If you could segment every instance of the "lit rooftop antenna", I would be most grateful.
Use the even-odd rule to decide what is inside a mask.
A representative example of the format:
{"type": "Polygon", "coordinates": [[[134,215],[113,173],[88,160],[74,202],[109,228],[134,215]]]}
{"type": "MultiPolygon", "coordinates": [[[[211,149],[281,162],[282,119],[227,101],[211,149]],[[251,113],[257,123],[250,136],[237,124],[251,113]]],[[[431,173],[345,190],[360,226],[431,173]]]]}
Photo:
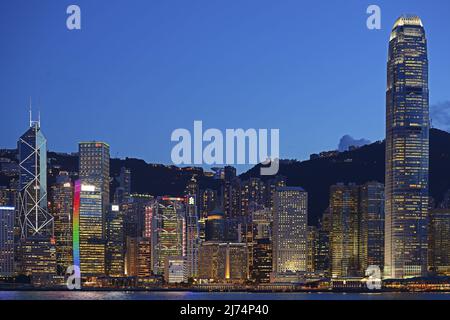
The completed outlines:
{"type": "Polygon", "coordinates": [[[29,117],[30,127],[32,127],[37,126],[35,127],[40,128],[40,112],[39,110],[38,116],[38,120],[36,121],[32,119],[32,101],[30,96],[29,111],[29,117]]]}
{"type": "Polygon", "coordinates": [[[32,127],[32,100],[30,95],[29,102],[29,126],[32,127]]]}

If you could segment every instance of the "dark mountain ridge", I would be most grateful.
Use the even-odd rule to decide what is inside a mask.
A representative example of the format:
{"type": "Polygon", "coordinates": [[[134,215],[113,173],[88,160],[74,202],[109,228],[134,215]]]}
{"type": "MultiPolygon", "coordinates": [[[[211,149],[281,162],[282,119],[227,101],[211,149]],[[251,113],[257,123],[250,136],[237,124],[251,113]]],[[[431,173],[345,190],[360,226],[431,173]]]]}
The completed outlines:
{"type": "MultiPolygon", "coordinates": [[[[281,160],[279,174],[285,176],[289,186],[301,186],[309,193],[309,221],[310,225],[316,225],[328,205],[330,186],[340,182],[362,184],[369,181],[376,181],[384,183],[385,153],[385,143],[380,141],[349,151],[335,154],[327,157],[304,161],[288,160],[281,160]]],[[[220,185],[219,181],[214,179],[211,175],[205,174],[204,169],[195,167],[185,168],[147,163],[143,160],[131,158],[124,159],[111,159],[110,167],[111,177],[118,177],[121,166],[131,169],[132,193],[147,193],[155,196],[164,195],[182,195],[189,180],[195,175],[201,189],[209,188],[218,189],[220,185]]],[[[430,129],[430,194],[438,204],[442,200],[445,192],[450,189],[450,133],[436,129],[430,129]]],[[[68,171],[75,177],[78,170],[78,154],[69,154],[49,152],[49,186],[54,180],[54,174],[61,170],[68,171]]],[[[260,177],[263,181],[273,177],[260,175],[259,165],[240,175],[241,180],[245,180],[251,177],[260,177]]],[[[16,150],[0,150],[0,157],[15,160],[16,150]]],[[[0,174],[0,185],[7,185],[12,177],[0,174]]],[[[111,189],[112,193],[117,185],[116,181],[112,178],[111,189]]]]}

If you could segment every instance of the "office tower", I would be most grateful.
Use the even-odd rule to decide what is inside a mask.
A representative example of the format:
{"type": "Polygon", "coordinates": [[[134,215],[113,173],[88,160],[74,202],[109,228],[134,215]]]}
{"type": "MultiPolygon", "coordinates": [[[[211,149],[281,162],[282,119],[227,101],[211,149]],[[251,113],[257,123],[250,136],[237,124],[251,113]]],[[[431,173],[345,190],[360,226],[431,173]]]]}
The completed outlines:
{"type": "Polygon", "coordinates": [[[15,207],[0,206],[0,277],[12,277],[15,271],[14,268],[14,231],[15,211],[15,207]]]}
{"type": "Polygon", "coordinates": [[[214,210],[217,204],[217,192],[211,189],[205,189],[202,194],[202,201],[201,206],[200,219],[205,218],[207,217],[208,213],[214,210]]]}
{"type": "Polygon", "coordinates": [[[228,178],[223,181],[222,192],[222,197],[224,213],[226,218],[233,219],[241,216],[242,212],[241,211],[241,183],[240,179],[231,175],[232,177],[228,178]]]}
{"type": "Polygon", "coordinates": [[[450,209],[435,209],[430,212],[429,227],[429,270],[435,274],[445,276],[450,276],[450,209]]]}
{"type": "Polygon", "coordinates": [[[140,238],[126,236],[126,244],[125,265],[125,274],[128,276],[137,276],[138,272],[138,245],[140,238]]]}
{"type": "Polygon", "coordinates": [[[205,241],[200,245],[199,252],[198,275],[199,279],[210,282],[216,281],[219,279],[218,256],[219,247],[217,242],[211,242],[205,241]]]}
{"type": "Polygon", "coordinates": [[[205,223],[205,241],[224,241],[225,237],[225,227],[226,221],[224,217],[224,213],[218,208],[209,213],[205,223]]]}
{"type": "MultiPolygon", "coordinates": [[[[195,177],[195,175],[194,174],[186,186],[185,190],[184,191],[184,196],[194,196],[197,201],[200,197],[200,191],[198,183],[195,177]]],[[[196,202],[196,211],[198,215],[200,208],[200,203],[196,202]]]]}
{"type": "Polygon", "coordinates": [[[273,214],[273,210],[264,207],[260,207],[252,212],[253,236],[254,240],[261,239],[272,239],[272,230],[273,214]]]}
{"type": "Polygon", "coordinates": [[[73,232],[72,227],[73,221],[72,217],[73,213],[73,196],[74,190],[73,185],[67,172],[61,172],[57,178],[57,183],[51,186],[50,195],[50,211],[54,217],[54,229],[56,253],[56,258],[57,274],[60,276],[64,276],[69,266],[73,265],[73,232]]]}
{"type": "Polygon", "coordinates": [[[37,285],[45,284],[53,281],[53,277],[56,273],[56,261],[53,234],[54,218],[48,211],[47,204],[47,142],[41,130],[40,121],[32,121],[30,111],[30,128],[19,138],[18,145],[19,171],[20,171],[18,193],[18,216],[20,239],[17,243],[18,245],[16,258],[19,266],[19,273],[21,273],[32,276],[32,281],[37,285]]]}
{"type": "Polygon", "coordinates": [[[338,184],[330,187],[330,203],[331,225],[330,241],[331,259],[331,266],[332,278],[361,276],[359,260],[359,223],[360,221],[358,203],[359,205],[359,188],[354,184],[345,185],[343,184],[338,184]]]}
{"type": "Polygon", "coordinates": [[[21,243],[22,264],[23,268],[22,273],[31,277],[31,282],[36,286],[45,286],[54,284],[56,272],[56,252],[54,238],[49,239],[47,236],[31,236],[21,243]]]}
{"type": "Polygon", "coordinates": [[[137,276],[140,278],[144,278],[149,277],[153,275],[152,266],[152,247],[151,240],[147,238],[139,238],[138,244],[138,248],[137,253],[138,253],[137,266],[138,271],[137,276]]]}
{"type": "Polygon", "coordinates": [[[103,142],[97,142],[83,142],[79,143],[79,178],[82,184],[95,186],[101,193],[103,226],[105,227],[105,222],[106,214],[108,211],[110,199],[110,185],[109,187],[110,180],[109,176],[110,172],[110,149],[109,145],[103,142]]]}
{"type": "Polygon", "coordinates": [[[253,206],[264,206],[265,204],[266,184],[259,178],[251,178],[242,184],[241,195],[241,216],[246,217],[250,216],[250,211],[253,206]]]}
{"type": "Polygon", "coordinates": [[[241,283],[247,281],[249,276],[248,263],[248,253],[246,245],[242,243],[212,242],[207,241],[201,244],[199,252],[199,279],[205,280],[211,282],[234,282],[241,283]]]}
{"type": "Polygon", "coordinates": [[[145,238],[141,237],[126,237],[125,272],[126,276],[132,276],[142,278],[150,277],[152,274],[152,269],[151,256],[152,252],[151,243],[150,239],[145,238]]]}
{"type": "Polygon", "coordinates": [[[130,169],[123,167],[122,167],[120,171],[120,174],[117,180],[118,180],[119,185],[116,189],[114,196],[114,202],[120,205],[126,203],[128,199],[131,194],[131,173],[130,169]]]}
{"type": "Polygon", "coordinates": [[[175,284],[180,283],[187,282],[187,277],[186,262],[185,257],[181,256],[174,257],[166,257],[165,266],[164,278],[167,284],[175,284]]]}
{"type": "Polygon", "coordinates": [[[319,223],[318,232],[318,236],[316,244],[316,257],[315,266],[316,272],[320,272],[327,276],[331,275],[330,274],[331,265],[330,261],[331,259],[330,254],[330,243],[331,223],[331,219],[330,210],[331,209],[327,208],[324,213],[319,223]]]}
{"type": "Polygon", "coordinates": [[[206,227],[206,222],[208,214],[213,211],[216,207],[217,203],[217,192],[211,189],[207,189],[202,193],[202,197],[201,210],[199,220],[199,236],[201,240],[201,241],[205,241],[206,233],[205,229],[206,227]]]}
{"type": "Polygon", "coordinates": [[[257,283],[270,283],[270,275],[272,272],[273,265],[272,242],[269,238],[255,238],[253,246],[253,260],[251,273],[252,275],[252,279],[257,283]]]}
{"type": "Polygon", "coordinates": [[[118,204],[112,204],[106,218],[106,256],[105,260],[106,274],[112,277],[120,277],[124,275],[125,254],[124,241],[124,234],[123,230],[124,222],[123,215],[118,204]]]}
{"type": "Polygon", "coordinates": [[[185,213],[184,198],[162,197],[158,199],[155,209],[153,224],[154,231],[152,237],[152,258],[153,272],[159,275],[163,275],[165,270],[165,261],[166,257],[175,256],[185,256],[185,243],[186,239],[185,234],[185,213]]]}
{"type": "Polygon", "coordinates": [[[315,260],[318,237],[318,231],[316,227],[312,226],[308,226],[307,228],[308,232],[307,237],[307,271],[310,272],[315,272],[316,270],[315,260]]]}
{"type": "Polygon", "coordinates": [[[218,261],[218,267],[219,279],[226,281],[239,282],[243,282],[249,279],[249,275],[248,256],[248,252],[247,247],[245,243],[219,243],[219,249],[217,257],[218,261]]]}
{"type": "Polygon", "coordinates": [[[53,216],[47,212],[47,141],[42,132],[40,126],[40,121],[32,121],[30,116],[30,127],[20,138],[18,142],[19,166],[20,173],[19,180],[19,206],[18,211],[21,230],[21,238],[25,239],[30,236],[45,236],[49,238],[53,235],[53,216]]]}
{"type": "Polygon", "coordinates": [[[128,201],[122,205],[124,212],[124,230],[125,236],[136,237],[142,237],[144,232],[145,224],[145,217],[147,208],[152,205],[154,199],[153,196],[148,195],[144,194],[134,194],[128,197],[128,201]]]}
{"type": "Polygon", "coordinates": [[[386,148],[385,237],[385,264],[384,273],[386,278],[405,278],[424,275],[426,271],[427,261],[427,224],[428,202],[429,138],[429,100],[427,42],[423,25],[419,17],[413,16],[403,16],[396,21],[390,37],[387,70],[386,114],[386,148]]]}
{"type": "Polygon", "coordinates": [[[14,188],[4,186],[0,186],[0,206],[14,206],[16,203],[16,198],[17,190],[14,188]]]}
{"type": "Polygon", "coordinates": [[[360,257],[361,269],[362,271],[366,270],[368,266],[378,266],[382,271],[384,264],[384,196],[384,185],[377,182],[368,182],[360,187],[360,212],[361,216],[360,227],[360,257]]]}
{"type": "Polygon", "coordinates": [[[265,206],[271,210],[272,212],[274,204],[273,199],[274,201],[274,195],[278,187],[284,187],[288,184],[286,184],[287,179],[283,176],[278,175],[273,178],[274,179],[269,179],[266,183],[266,189],[265,187],[266,192],[265,199],[265,206]]]}
{"type": "Polygon", "coordinates": [[[306,266],[307,225],[308,201],[308,195],[306,191],[299,187],[279,187],[275,193],[274,202],[273,231],[273,272],[276,274],[306,272],[306,266]]]}
{"type": "Polygon", "coordinates": [[[200,244],[199,231],[198,217],[197,208],[197,197],[194,195],[186,195],[186,202],[185,206],[186,210],[185,224],[186,230],[185,229],[186,239],[186,255],[185,262],[186,276],[189,278],[196,278],[198,271],[198,249],[200,244]]]}
{"type": "Polygon", "coordinates": [[[73,238],[74,258],[74,264],[80,267],[81,276],[86,278],[103,276],[105,273],[105,244],[104,229],[103,225],[104,221],[102,212],[103,210],[102,201],[103,197],[101,189],[93,185],[83,184],[78,179],[75,183],[74,204],[73,238]]]}
{"type": "Polygon", "coordinates": [[[153,224],[153,218],[155,210],[155,203],[153,202],[149,202],[145,207],[144,224],[143,237],[149,239],[153,238],[152,237],[153,231],[153,227],[152,222],[153,224]]]}

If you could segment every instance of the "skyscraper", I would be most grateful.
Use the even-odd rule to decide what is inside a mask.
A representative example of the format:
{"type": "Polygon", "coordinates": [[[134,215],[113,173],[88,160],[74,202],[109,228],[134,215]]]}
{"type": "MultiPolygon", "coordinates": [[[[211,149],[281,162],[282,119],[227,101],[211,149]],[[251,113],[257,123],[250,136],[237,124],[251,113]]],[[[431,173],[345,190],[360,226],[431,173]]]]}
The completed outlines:
{"type": "Polygon", "coordinates": [[[13,207],[0,206],[0,277],[10,277],[14,275],[14,221],[15,213],[14,215],[15,208],[13,207]]]}
{"type": "Polygon", "coordinates": [[[42,236],[50,238],[53,234],[53,216],[47,212],[47,141],[41,130],[40,121],[32,121],[30,116],[30,127],[20,138],[18,142],[19,166],[20,173],[19,182],[18,212],[21,231],[21,238],[26,239],[30,236],[42,236]]]}
{"type": "Polygon", "coordinates": [[[73,241],[72,237],[73,233],[72,229],[73,225],[72,217],[73,213],[73,194],[74,190],[73,185],[67,173],[61,173],[57,178],[59,182],[51,187],[50,195],[51,203],[50,211],[54,216],[56,257],[57,273],[59,276],[64,275],[69,266],[73,265],[73,241]]]}
{"type": "Polygon", "coordinates": [[[359,187],[353,184],[346,185],[342,184],[338,184],[330,187],[330,203],[331,225],[330,239],[331,261],[331,269],[332,277],[338,278],[343,277],[361,276],[359,261],[359,225],[360,221],[359,208],[359,187]]]}
{"type": "Polygon", "coordinates": [[[361,217],[360,226],[360,256],[361,270],[366,270],[368,266],[374,265],[382,269],[384,265],[384,185],[377,182],[368,182],[360,187],[360,213],[361,217]]]}
{"type": "Polygon", "coordinates": [[[110,167],[110,150],[109,145],[103,142],[83,142],[79,143],[79,177],[82,183],[82,184],[95,186],[97,190],[101,190],[102,202],[102,219],[104,220],[109,209],[110,195],[109,181],[110,167]]]}
{"type": "Polygon", "coordinates": [[[105,274],[105,242],[102,209],[102,191],[93,185],[83,184],[79,180],[75,182],[74,205],[73,243],[74,253],[74,264],[79,266],[81,272],[81,276],[86,277],[97,277],[105,274]]]}
{"type": "Polygon", "coordinates": [[[106,274],[113,277],[120,277],[124,275],[125,261],[124,252],[125,254],[124,235],[123,229],[124,223],[123,214],[120,209],[120,205],[112,204],[110,207],[106,220],[106,256],[105,260],[106,274]]]}
{"type": "Polygon", "coordinates": [[[384,272],[386,278],[404,278],[425,275],[427,263],[427,223],[428,199],[429,143],[429,100],[427,44],[424,27],[419,17],[415,16],[402,16],[395,23],[390,37],[387,70],[386,114],[386,188],[385,255],[385,265],[384,272]]]}
{"type": "Polygon", "coordinates": [[[33,283],[40,285],[46,283],[53,281],[53,277],[56,273],[56,260],[53,234],[54,220],[52,215],[48,212],[47,203],[47,141],[42,133],[40,125],[40,121],[31,121],[31,110],[30,113],[30,127],[20,138],[18,142],[19,166],[19,182],[18,205],[17,209],[19,219],[20,239],[17,250],[18,251],[17,260],[20,269],[19,272],[24,274],[31,275],[33,283]]]}
{"type": "Polygon", "coordinates": [[[199,228],[197,208],[198,208],[197,201],[197,197],[194,195],[186,195],[186,202],[185,206],[186,210],[185,225],[186,243],[186,257],[185,261],[186,269],[186,273],[188,278],[195,278],[198,273],[198,252],[200,243],[199,232],[199,228]]]}
{"type": "Polygon", "coordinates": [[[429,233],[429,270],[437,274],[440,275],[450,276],[450,209],[435,209],[430,212],[429,233]]]}
{"type": "Polygon", "coordinates": [[[275,193],[274,204],[273,229],[273,272],[276,274],[306,272],[306,268],[307,252],[306,248],[307,244],[307,224],[308,202],[308,195],[306,191],[299,187],[279,187],[275,193]]]}
{"type": "Polygon", "coordinates": [[[153,272],[156,274],[163,275],[165,271],[165,265],[166,257],[185,256],[185,243],[186,239],[185,234],[185,207],[183,203],[184,198],[179,198],[163,197],[158,199],[155,208],[152,225],[154,231],[152,235],[152,258],[153,272]]]}

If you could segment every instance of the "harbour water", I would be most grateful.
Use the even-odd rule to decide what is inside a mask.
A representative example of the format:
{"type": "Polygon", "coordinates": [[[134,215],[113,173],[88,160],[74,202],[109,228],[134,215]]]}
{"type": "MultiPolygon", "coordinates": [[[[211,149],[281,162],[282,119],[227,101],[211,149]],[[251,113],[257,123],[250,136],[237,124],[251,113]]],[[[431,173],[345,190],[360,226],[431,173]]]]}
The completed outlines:
{"type": "Polygon", "coordinates": [[[0,300],[312,300],[412,300],[450,300],[450,293],[394,293],[390,292],[376,293],[271,293],[224,292],[191,292],[181,291],[159,292],[111,291],[105,292],[83,291],[0,291],[0,300]]]}

